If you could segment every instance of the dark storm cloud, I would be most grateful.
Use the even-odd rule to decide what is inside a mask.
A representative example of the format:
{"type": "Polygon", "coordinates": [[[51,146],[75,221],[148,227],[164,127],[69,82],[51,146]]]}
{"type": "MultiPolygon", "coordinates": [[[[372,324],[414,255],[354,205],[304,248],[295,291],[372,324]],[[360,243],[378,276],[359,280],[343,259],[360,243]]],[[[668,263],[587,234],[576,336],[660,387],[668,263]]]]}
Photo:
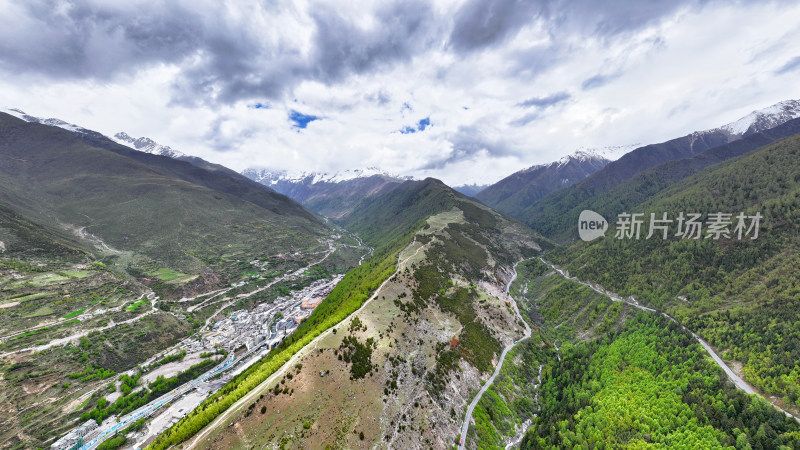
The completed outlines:
{"type": "Polygon", "coordinates": [[[628,33],[637,31],[675,13],[682,8],[698,8],[705,4],[706,0],[651,0],[638,2],[626,0],[616,0],[600,2],[593,0],[550,0],[532,1],[510,0],[469,0],[458,8],[447,43],[448,48],[462,54],[479,51],[499,45],[511,39],[527,26],[531,26],[534,33],[545,40],[527,48],[513,49],[507,56],[509,63],[507,75],[513,78],[534,79],[568,57],[575,50],[572,42],[592,37],[603,41],[628,33]]]}
{"type": "Polygon", "coordinates": [[[517,106],[528,108],[530,107],[545,108],[557,105],[571,98],[570,94],[566,92],[559,92],[547,96],[531,98],[517,104],[517,106]]]}
{"type": "Polygon", "coordinates": [[[643,28],[687,6],[696,7],[703,5],[706,0],[655,0],[641,1],[619,0],[606,1],[586,0],[469,0],[461,6],[455,14],[454,25],[449,37],[449,43],[457,52],[465,52],[483,49],[502,42],[512,37],[526,25],[537,24],[556,41],[569,35],[607,37],[643,28]]]}
{"type": "Polygon", "coordinates": [[[377,11],[375,17],[379,25],[369,29],[362,29],[349,19],[330,9],[318,10],[312,14],[316,27],[312,56],[312,63],[308,69],[310,73],[315,79],[325,82],[333,82],[338,81],[354,73],[365,73],[380,67],[409,59],[418,52],[426,49],[432,42],[429,37],[435,28],[434,15],[428,3],[410,2],[398,2],[384,7],[377,11]]]}
{"type": "Polygon", "coordinates": [[[311,16],[315,29],[310,54],[306,58],[297,49],[264,47],[257,41],[240,40],[232,41],[227,33],[208,43],[204,56],[182,73],[175,85],[178,103],[208,102],[209,98],[222,103],[228,103],[258,95],[276,99],[304,80],[314,80],[329,84],[341,81],[354,74],[363,74],[407,60],[430,44],[428,37],[434,26],[433,16],[428,5],[409,2],[399,2],[383,6],[375,15],[378,25],[369,29],[360,28],[353,21],[330,9],[318,9],[311,16]]]}
{"type": "Polygon", "coordinates": [[[564,23],[570,32],[578,32],[583,29],[586,34],[602,37],[608,37],[643,28],[688,6],[693,8],[700,7],[705,4],[706,0],[649,0],[645,1],[613,0],[606,1],[586,0],[571,1],[565,0],[560,3],[552,23],[564,23]]]}
{"type": "Polygon", "coordinates": [[[455,16],[454,25],[450,35],[449,42],[455,50],[461,52],[481,49],[503,41],[512,36],[521,28],[540,15],[548,2],[508,0],[470,0],[461,6],[455,16]]]}
{"type": "Polygon", "coordinates": [[[367,74],[402,64],[437,47],[461,53],[484,49],[509,40],[528,24],[538,25],[551,42],[512,53],[509,76],[534,75],[552,66],[566,50],[561,43],[571,37],[594,35],[604,37],[638,29],[699,0],[655,0],[646,2],[577,0],[522,1],[518,0],[468,0],[453,11],[436,10],[427,2],[399,1],[379,3],[375,9],[361,8],[370,17],[369,26],[332,7],[312,5],[307,15],[290,3],[270,2],[269,14],[286,13],[287,17],[300,17],[298,26],[311,26],[311,41],[302,44],[290,38],[296,30],[279,23],[272,34],[257,21],[265,7],[241,1],[236,9],[219,2],[112,2],[31,0],[7,6],[0,17],[0,67],[7,72],[39,75],[59,80],[76,79],[107,81],[119,76],[134,76],[139,69],[161,64],[177,65],[179,72],[174,80],[172,103],[185,105],[227,103],[245,100],[285,98],[300,82],[311,80],[331,85],[355,75],[367,74]]]}
{"type": "Polygon", "coordinates": [[[36,73],[59,78],[85,78],[104,79],[122,71],[130,71],[140,65],[154,62],[179,60],[197,49],[201,42],[202,24],[195,12],[173,5],[161,4],[154,11],[144,7],[122,10],[115,6],[82,2],[70,2],[28,1],[19,3],[13,7],[5,7],[0,23],[0,65],[8,71],[36,73]]]}
{"type": "Polygon", "coordinates": [[[181,70],[175,82],[173,104],[230,103],[241,99],[278,98],[303,80],[314,80],[329,84],[340,81],[354,74],[363,74],[408,60],[438,41],[432,38],[438,25],[430,6],[426,3],[398,1],[380,6],[374,13],[375,26],[363,28],[349,18],[330,8],[316,8],[309,18],[314,27],[310,50],[265,41],[262,31],[245,17],[227,14],[222,4],[133,3],[129,5],[106,5],[78,0],[60,3],[57,8],[48,1],[31,1],[5,12],[0,21],[0,66],[8,72],[37,74],[60,79],[88,79],[105,81],[123,74],[134,74],[137,69],[158,63],[178,64],[181,70]]]}

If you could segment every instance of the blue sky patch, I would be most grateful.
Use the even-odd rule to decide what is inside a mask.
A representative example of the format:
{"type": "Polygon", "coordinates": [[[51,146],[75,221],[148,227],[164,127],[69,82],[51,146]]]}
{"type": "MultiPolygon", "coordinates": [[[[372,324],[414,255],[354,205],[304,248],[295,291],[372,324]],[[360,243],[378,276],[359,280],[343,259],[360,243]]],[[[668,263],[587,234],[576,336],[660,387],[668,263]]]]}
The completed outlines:
{"type": "Polygon", "coordinates": [[[247,106],[249,107],[247,108],[256,109],[269,109],[271,108],[269,104],[265,103],[258,102],[247,106]]]}
{"type": "Polygon", "coordinates": [[[299,112],[295,110],[291,110],[289,115],[289,119],[295,124],[293,126],[298,128],[305,129],[310,122],[321,119],[317,116],[304,114],[299,112]]]}
{"type": "Polygon", "coordinates": [[[406,134],[415,133],[419,131],[423,131],[430,126],[431,122],[429,116],[418,121],[417,126],[405,126],[398,131],[402,134],[406,134]]]}

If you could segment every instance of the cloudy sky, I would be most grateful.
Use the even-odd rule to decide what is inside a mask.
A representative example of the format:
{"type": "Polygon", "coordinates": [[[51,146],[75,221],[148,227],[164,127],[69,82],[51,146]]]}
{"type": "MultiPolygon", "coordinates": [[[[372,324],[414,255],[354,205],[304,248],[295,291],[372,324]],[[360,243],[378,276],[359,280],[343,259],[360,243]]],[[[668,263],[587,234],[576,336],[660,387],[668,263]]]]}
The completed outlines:
{"type": "Polygon", "coordinates": [[[122,130],[239,170],[252,166],[278,169],[330,171],[375,166],[400,174],[438,177],[451,184],[493,182],[521,168],[557,159],[578,149],[656,142],[730,122],[752,111],[800,95],[800,2],[750,2],[671,0],[577,0],[545,1],[483,0],[422,2],[262,1],[70,1],[0,0],[0,106],[17,107],[34,116],[57,117],[110,135],[122,130]]]}

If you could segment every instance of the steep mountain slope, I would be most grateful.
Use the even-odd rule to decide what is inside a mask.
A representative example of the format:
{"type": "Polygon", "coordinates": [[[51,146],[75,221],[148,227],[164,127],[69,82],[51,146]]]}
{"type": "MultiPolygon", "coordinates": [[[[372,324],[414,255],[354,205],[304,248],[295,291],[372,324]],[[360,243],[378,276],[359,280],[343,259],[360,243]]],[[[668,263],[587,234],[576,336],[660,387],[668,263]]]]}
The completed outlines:
{"type": "Polygon", "coordinates": [[[800,197],[800,136],[794,135],[747,154],[705,169],[665,189],[630,212],[643,213],[646,219],[640,239],[615,239],[615,230],[610,229],[604,238],[588,243],[581,242],[555,251],[550,256],[579,278],[597,283],[623,295],[632,295],[638,300],[657,308],[665,309],[719,349],[722,355],[740,363],[745,379],[767,395],[776,397],[779,404],[796,411],[800,382],[800,335],[795,325],[799,320],[797,281],[800,277],[797,260],[800,197]],[[699,239],[678,238],[676,219],[680,213],[700,213],[701,235],[699,239]],[[710,214],[719,212],[732,214],[728,228],[729,235],[716,240],[708,238],[710,214]],[[665,211],[671,220],[667,239],[663,239],[660,230],[653,239],[646,239],[650,213],[660,218],[665,211]],[[752,225],[752,217],[761,214],[758,235],[754,240],[755,229],[739,238],[736,228],[740,211],[747,215],[744,232],[752,225]]]}
{"type": "Polygon", "coordinates": [[[575,185],[554,192],[528,206],[523,210],[514,212],[513,216],[527,223],[547,237],[563,241],[574,239],[574,233],[564,234],[568,231],[564,226],[566,220],[571,224],[577,222],[578,205],[621,184],[635,175],[665,162],[692,157],[711,148],[718,147],[781,124],[794,118],[800,117],[800,101],[790,100],[752,113],[736,122],[714,129],[692,133],[686,136],[661,143],[644,146],[628,153],[575,185]]]}
{"type": "MultiPolygon", "coordinates": [[[[221,166],[205,169],[195,164],[128,148],[92,131],[53,122],[47,125],[0,114],[0,401],[0,409],[9,412],[0,417],[0,448],[45,448],[91,418],[103,426],[114,426],[115,418],[196,377],[220,361],[219,348],[206,339],[216,321],[236,311],[251,311],[289,293],[300,308],[299,292],[316,282],[336,280],[335,276],[354,266],[368,251],[340,230],[332,228],[294,201],[221,166]],[[121,378],[131,385],[114,384],[121,378]]],[[[241,345],[227,340],[232,350],[241,345]]]]}
{"type": "Polygon", "coordinates": [[[326,232],[326,228],[310,213],[288,198],[249,181],[211,172],[185,162],[139,152],[106,140],[106,148],[87,144],[96,137],[81,137],[57,127],[26,122],[0,113],[0,151],[4,156],[0,162],[0,190],[17,212],[58,229],[72,230],[88,243],[121,264],[130,264],[132,255],[145,257],[165,266],[197,273],[216,266],[221,255],[243,251],[272,249],[278,251],[307,246],[315,246],[317,238],[326,232]]]}
{"type": "Polygon", "coordinates": [[[387,173],[375,168],[350,170],[330,174],[313,172],[290,175],[285,171],[273,171],[251,168],[243,171],[242,175],[271,188],[294,199],[316,213],[335,220],[339,220],[350,214],[363,199],[378,196],[392,189],[404,181],[412,179],[387,173]]]}
{"type": "MultiPolygon", "coordinates": [[[[225,425],[208,428],[189,442],[200,447],[231,448],[246,442],[256,445],[281,442],[289,446],[313,446],[356,447],[382,445],[392,448],[447,447],[455,443],[465,406],[482,381],[489,376],[503,348],[522,335],[523,327],[503,289],[517,260],[537,253],[538,247],[530,230],[446,187],[438,180],[408,181],[392,191],[360,205],[346,223],[368,243],[380,243],[395,249],[388,255],[395,266],[388,277],[352,315],[315,340],[216,422],[225,425]]],[[[162,448],[174,442],[164,437],[153,448],[162,448]]],[[[180,426],[168,436],[182,435],[180,426]]],[[[193,419],[187,419],[184,425],[188,430],[193,419]]],[[[370,275],[364,271],[353,281],[370,275]]]]}
{"type": "Polygon", "coordinates": [[[317,220],[313,215],[285,196],[261,184],[255,182],[224,166],[210,162],[198,157],[186,155],[170,147],[159,144],[151,139],[144,137],[134,139],[125,133],[119,133],[112,139],[98,132],[54,118],[44,119],[29,115],[18,109],[11,109],[4,112],[26,121],[61,128],[74,134],[92,146],[105,149],[156,168],[178,178],[236,196],[270,210],[278,214],[294,214],[304,216],[311,220],[317,220]]]}
{"type": "Polygon", "coordinates": [[[552,219],[547,226],[543,226],[545,230],[561,240],[573,240],[577,235],[575,225],[580,212],[587,209],[595,211],[608,218],[614,218],[620,213],[634,209],[637,205],[648,200],[661,191],[703,169],[735,157],[745,154],[781,139],[800,133],[800,118],[789,121],[774,128],[751,134],[742,139],[707,150],[692,157],[669,161],[635,175],[630,179],[608,190],[602,190],[575,206],[569,211],[556,214],[548,210],[546,215],[552,219]]]}
{"type": "Polygon", "coordinates": [[[480,191],[475,197],[486,204],[513,217],[519,217],[518,213],[551,192],[571,185],[585,178],[606,166],[611,161],[597,154],[584,151],[580,151],[549,164],[534,166],[515,173],[480,191]]]}

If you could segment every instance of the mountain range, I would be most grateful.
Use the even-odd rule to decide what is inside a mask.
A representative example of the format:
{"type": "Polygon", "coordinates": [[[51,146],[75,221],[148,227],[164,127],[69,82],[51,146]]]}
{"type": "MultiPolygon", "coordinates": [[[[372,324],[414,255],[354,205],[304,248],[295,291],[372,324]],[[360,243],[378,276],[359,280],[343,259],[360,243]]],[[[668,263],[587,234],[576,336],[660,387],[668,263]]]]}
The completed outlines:
{"type": "Polygon", "coordinates": [[[143,138],[120,133],[112,137],[57,119],[40,119],[14,109],[0,117],[0,401],[0,447],[44,447],[89,421],[106,430],[104,447],[171,448],[306,447],[471,448],[565,448],[582,447],[791,448],[800,446],[800,344],[798,296],[800,179],[800,102],[790,100],[752,113],[736,122],[656,144],[579,151],[560,160],[523,169],[488,187],[460,186],[456,190],[433,178],[417,180],[373,168],[323,173],[248,169],[240,173],[143,138]],[[699,211],[704,227],[716,211],[761,218],[759,236],[688,239],[670,231],[663,239],[620,239],[613,220],[621,212],[678,214],[699,211]],[[585,209],[596,211],[611,224],[605,235],[591,242],[576,241],[577,215],[585,209]],[[185,383],[195,386],[140,418],[135,412],[185,383]]]}
{"type": "MultiPolygon", "coordinates": [[[[563,189],[551,189],[543,194],[537,180],[543,177],[551,182],[558,177],[548,174],[548,169],[536,167],[518,172],[485,189],[476,196],[489,206],[495,207],[524,222],[548,237],[564,241],[573,240],[577,237],[570,224],[576,223],[578,215],[585,205],[592,202],[593,197],[607,192],[638,174],[667,162],[693,157],[708,150],[726,145],[752,135],[764,132],[800,116],[800,100],[787,100],[767,108],[753,112],[739,120],[716,128],[696,132],[661,143],[643,146],[626,153],[618,159],[607,163],[581,180],[573,181],[563,189]]],[[[556,171],[561,168],[556,164],[552,164],[549,170],[556,171]]],[[[718,152],[715,158],[719,159],[724,152],[718,152]]],[[[732,151],[729,156],[736,156],[738,151],[732,151]]]]}
{"type": "Polygon", "coordinates": [[[571,185],[593,174],[607,165],[611,161],[593,152],[580,151],[549,164],[536,165],[515,173],[483,189],[475,195],[477,199],[494,208],[507,214],[514,216],[520,205],[532,204],[551,192],[571,185]]]}
{"type": "Polygon", "coordinates": [[[235,230],[246,223],[255,224],[262,222],[273,230],[282,229],[290,235],[292,229],[315,237],[326,230],[320,219],[289,198],[225,168],[208,170],[198,165],[168,157],[140,152],[114,142],[101,134],[63,122],[32,120],[26,122],[10,115],[0,113],[4,130],[1,143],[5,154],[0,169],[4,175],[0,184],[5,202],[32,221],[65,230],[75,230],[92,250],[112,256],[121,251],[132,251],[173,269],[201,271],[211,267],[206,257],[194,252],[200,248],[241,248],[255,236],[247,237],[235,230]]]}
{"type": "Polygon", "coordinates": [[[354,208],[362,201],[387,192],[405,181],[411,180],[411,177],[395,175],[376,168],[359,169],[328,173],[311,172],[295,174],[290,174],[285,171],[274,171],[250,168],[243,171],[243,175],[294,199],[316,213],[336,220],[341,219],[353,212],[354,208]]]}

